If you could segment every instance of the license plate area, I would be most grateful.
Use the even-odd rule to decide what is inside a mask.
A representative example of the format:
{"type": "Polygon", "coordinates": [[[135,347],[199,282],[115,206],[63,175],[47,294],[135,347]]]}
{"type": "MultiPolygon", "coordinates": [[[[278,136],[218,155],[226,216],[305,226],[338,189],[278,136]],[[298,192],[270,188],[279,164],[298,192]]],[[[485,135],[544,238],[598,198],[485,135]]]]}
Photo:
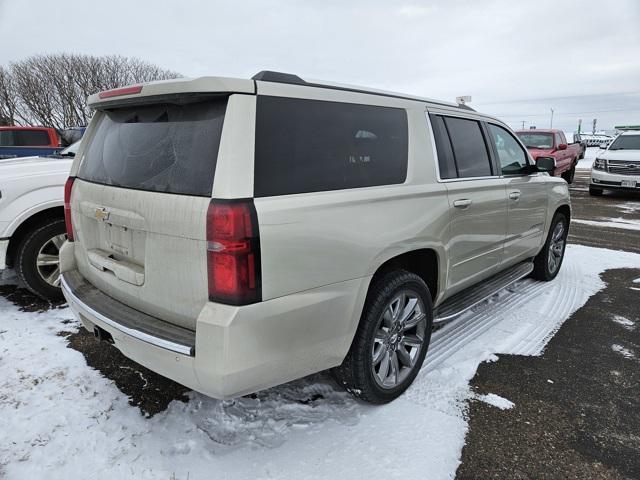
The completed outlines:
{"type": "Polygon", "coordinates": [[[111,224],[106,222],[102,222],[103,237],[105,240],[106,249],[123,256],[129,258],[131,257],[133,248],[133,231],[125,227],[111,224]]]}
{"type": "Polygon", "coordinates": [[[621,183],[621,187],[628,188],[636,188],[637,181],[635,180],[622,180],[621,183]]]}

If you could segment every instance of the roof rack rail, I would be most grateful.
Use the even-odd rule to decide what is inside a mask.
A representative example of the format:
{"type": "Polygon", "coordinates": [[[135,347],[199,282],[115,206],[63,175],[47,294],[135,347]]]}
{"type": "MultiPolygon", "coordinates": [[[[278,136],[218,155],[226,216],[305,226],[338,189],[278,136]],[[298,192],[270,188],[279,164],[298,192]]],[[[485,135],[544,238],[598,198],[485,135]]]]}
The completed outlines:
{"type": "Polygon", "coordinates": [[[340,85],[318,83],[314,82],[308,82],[294,74],[266,70],[262,70],[250,78],[255,81],[271,82],[321,88],[373,95],[430,103],[441,105],[448,107],[458,108],[475,112],[475,110],[467,105],[459,105],[452,103],[447,103],[435,100],[390,92],[384,92],[340,85]]]}

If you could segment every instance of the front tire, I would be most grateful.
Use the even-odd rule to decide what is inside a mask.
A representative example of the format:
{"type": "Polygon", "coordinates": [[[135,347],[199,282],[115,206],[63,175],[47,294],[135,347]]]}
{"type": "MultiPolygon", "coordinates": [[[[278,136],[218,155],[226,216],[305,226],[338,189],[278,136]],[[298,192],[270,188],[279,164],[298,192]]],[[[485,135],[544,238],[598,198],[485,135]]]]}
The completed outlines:
{"type": "Polygon", "coordinates": [[[368,294],[359,325],[350,349],[342,364],[332,370],[332,374],[339,384],[355,396],[370,403],[379,404],[387,403],[398,397],[411,385],[423,364],[430,340],[433,321],[431,296],[428,287],[418,275],[402,270],[398,270],[387,274],[375,281],[368,294]]]}
{"type": "Polygon", "coordinates": [[[18,247],[15,265],[15,269],[19,279],[33,293],[47,300],[57,301],[63,298],[60,286],[59,253],[60,248],[66,239],[65,219],[56,219],[37,224],[25,233],[18,247]]]}
{"type": "Polygon", "coordinates": [[[563,213],[557,212],[553,218],[547,239],[542,249],[534,259],[534,269],[532,273],[532,277],[538,280],[545,281],[553,280],[557,275],[562,264],[566,247],[569,223],[567,218],[563,213]]]}

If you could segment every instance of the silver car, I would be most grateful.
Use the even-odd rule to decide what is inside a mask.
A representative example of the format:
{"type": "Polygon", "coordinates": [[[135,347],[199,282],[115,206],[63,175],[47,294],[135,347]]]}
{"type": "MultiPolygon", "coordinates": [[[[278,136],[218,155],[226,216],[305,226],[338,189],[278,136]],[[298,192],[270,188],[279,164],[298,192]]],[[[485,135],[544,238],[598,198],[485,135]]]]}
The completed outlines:
{"type": "Polygon", "coordinates": [[[247,394],[330,368],[339,384],[358,397],[373,403],[391,402],[411,384],[424,361],[433,327],[452,319],[505,286],[529,274],[540,280],[553,280],[562,264],[570,216],[567,182],[544,173],[554,165],[534,164],[521,142],[504,123],[462,105],[368,89],[310,82],[292,74],[261,72],[251,79],[208,77],[151,83],[98,93],[88,99],[95,112],[65,188],[68,238],[60,253],[63,293],[84,326],[137,362],[195,390],[220,399],[247,394]]]}

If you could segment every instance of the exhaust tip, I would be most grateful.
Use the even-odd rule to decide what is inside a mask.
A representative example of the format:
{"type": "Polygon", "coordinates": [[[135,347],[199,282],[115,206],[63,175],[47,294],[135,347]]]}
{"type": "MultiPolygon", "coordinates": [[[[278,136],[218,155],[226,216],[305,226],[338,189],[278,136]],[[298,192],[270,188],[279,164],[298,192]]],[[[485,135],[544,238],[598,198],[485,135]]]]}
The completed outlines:
{"type": "Polygon", "coordinates": [[[107,342],[105,343],[113,344],[114,342],[113,338],[111,334],[105,330],[97,326],[94,326],[93,332],[96,339],[101,342],[107,342]]]}

